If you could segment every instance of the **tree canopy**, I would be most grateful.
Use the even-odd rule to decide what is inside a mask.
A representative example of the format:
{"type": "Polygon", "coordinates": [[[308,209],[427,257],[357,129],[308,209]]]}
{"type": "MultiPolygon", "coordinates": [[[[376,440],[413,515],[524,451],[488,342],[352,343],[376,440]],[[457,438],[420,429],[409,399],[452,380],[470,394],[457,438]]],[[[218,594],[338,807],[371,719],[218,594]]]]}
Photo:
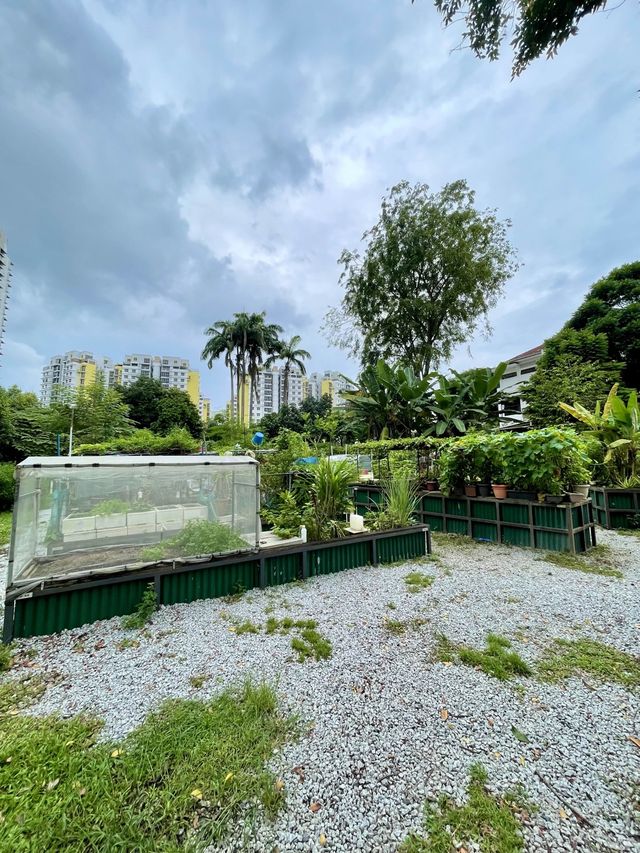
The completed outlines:
{"type": "Polygon", "coordinates": [[[502,42],[511,34],[511,45],[514,51],[512,74],[517,77],[534,59],[544,54],[549,58],[554,56],[562,44],[578,32],[578,25],[582,18],[606,7],[606,0],[517,0],[508,4],[501,0],[435,0],[435,5],[447,27],[464,18],[466,28],[462,39],[479,58],[498,59],[502,42]]]}
{"type": "Polygon", "coordinates": [[[499,221],[495,210],[476,210],[475,195],[464,180],[457,180],[433,194],[425,183],[412,186],[406,181],[394,186],[383,200],[379,221],[362,236],[366,244],[363,256],[357,251],[344,251],[340,259],[344,269],[340,280],[345,290],[339,313],[326,315],[325,329],[332,344],[349,348],[361,357],[364,364],[375,365],[379,359],[410,365],[419,377],[423,377],[442,360],[449,358],[454,347],[464,341],[482,324],[487,328],[487,312],[496,304],[506,282],[518,267],[514,251],[507,238],[508,221],[499,221]],[[344,331],[345,318],[361,335],[360,341],[344,331]]]}

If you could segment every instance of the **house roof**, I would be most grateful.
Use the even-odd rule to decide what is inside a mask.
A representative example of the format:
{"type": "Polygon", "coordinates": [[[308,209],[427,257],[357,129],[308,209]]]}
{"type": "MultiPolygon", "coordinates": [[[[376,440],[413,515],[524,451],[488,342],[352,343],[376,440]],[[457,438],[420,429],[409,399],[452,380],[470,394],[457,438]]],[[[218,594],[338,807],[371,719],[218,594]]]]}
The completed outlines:
{"type": "Polygon", "coordinates": [[[517,355],[509,359],[509,363],[516,362],[524,359],[530,357],[541,354],[543,349],[543,345],[541,344],[531,349],[517,355]]]}

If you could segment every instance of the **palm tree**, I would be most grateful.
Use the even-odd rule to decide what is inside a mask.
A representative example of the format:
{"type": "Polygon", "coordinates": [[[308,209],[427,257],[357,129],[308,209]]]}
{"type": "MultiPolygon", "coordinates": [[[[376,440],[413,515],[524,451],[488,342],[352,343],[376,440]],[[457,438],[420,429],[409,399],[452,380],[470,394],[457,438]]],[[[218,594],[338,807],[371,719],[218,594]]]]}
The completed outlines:
{"type": "Polygon", "coordinates": [[[283,375],[283,390],[282,399],[283,405],[288,405],[289,401],[289,377],[292,366],[296,367],[302,375],[306,375],[306,369],[303,360],[311,357],[309,352],[303,349],[298,348],[302,338],[297,334],[288,341],[281,342],[279,350],[266,361],[266,366],[270,367],[276,360],[280,360],[284,361],[283,375]]]}
{"type": "Polygon", "coordinates": [[[229,321],[218,321],[204,331],[208,338],[200,357],[207,362],[209,369],[213,367],[213,362],[224,355],[225,366],[229,368],[230,376],[230,405],[232,414],[234,406],[234,377],[235,369],[232,355],[235,346],[234,335],[234,324],[229,321]]]}

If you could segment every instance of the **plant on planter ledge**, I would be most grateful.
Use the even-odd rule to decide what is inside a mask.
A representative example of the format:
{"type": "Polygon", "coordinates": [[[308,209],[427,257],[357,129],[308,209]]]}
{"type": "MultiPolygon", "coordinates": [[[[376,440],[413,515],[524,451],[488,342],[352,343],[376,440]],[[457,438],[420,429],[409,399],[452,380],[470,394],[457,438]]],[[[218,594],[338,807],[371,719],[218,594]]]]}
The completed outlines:
{"type": "Polygon", "coordinates": [[[415,478],[404,475],[394,477],[383,484],[383,508],[377,512],[370,522],[370,527],[377,530],[383,530],[406,527],[410,526],[415,523],[415,515],[417,511],[419,502],[418,485],[415,478]]]}

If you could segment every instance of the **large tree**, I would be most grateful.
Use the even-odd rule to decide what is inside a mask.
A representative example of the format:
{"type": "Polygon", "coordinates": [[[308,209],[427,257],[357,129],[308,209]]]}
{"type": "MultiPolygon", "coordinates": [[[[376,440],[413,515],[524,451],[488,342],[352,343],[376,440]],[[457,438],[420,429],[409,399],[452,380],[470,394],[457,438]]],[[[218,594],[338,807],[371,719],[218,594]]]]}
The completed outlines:
{"type": "Polygon", "coordinates": [[[507,238],[508,221],[500,221],[492,208],[481,211],[475,208],[475,195],[464,180],[457,180],[433,194],[426,184],[411,185],[405,181],[392,188],[383,201],[379,221],[362,236],[366,246],[363,256],[357,251],[344,251],[340,259],[344,269],[340,280],[345,290],[340,310],[326,316],[325,329],[331,342],[349,349],[366,364],[373,365],[381,358],[410,365],[419,376],[424,376],[442,360],[449,358],[455,346],[465,341],[481,324],[488,328],[487,313],[496,303],[505,283],[518,267],[515,254],[507,238]],[[349,334],[349,323],[360,337],[349,334]]]}
{"type": "Polygon", "coordinates": [[[202,437],[204,427],[197,408],[185,392],[176,388],[163,388],[163,393],[159,401],[158,414],[156,421],[152,425],[153,432],[166,434],[176,427],[185,427],[194,438],[202,437]]]}
{"type": "Polygon", "coordinates": [[[283,374],[283,382],[282,405],[289,405],[289,380],[291,368],[296,367],[302,375],[306,375],[306,368],[303,361],[311,357],[309,352],[299,347],[301,340],[300,335],[295,335],[289,341],[281,341],[277,354],[271,355],[265,363],[265,367],[269,367],[277,361],[284,361],[283,374]]]}
{"type": "Polygon", "coordinates": [[[606,356],[609,361],[624,362],[621,378],[623,383],[630,387],[640,388],[640,260],[614,269],[591,287],[583,302],[565,326],[565,330],[575,330],[606,337],[608,345],[606,356]]]}
{"type": "Polygon", "coordinates": [[[514,50],[513,76],[519,75],[532,60],[544,54],[551,58],[568,38],[578,33],[578,24],[583,17],[604,8],[607,0],[517,0],[507,3],[502,0],[435,0],[435,6],[442,16],[445,25],[455,24],[464,18],[466,28],[462,38],[479,58],[497,59],[504,39],[511,35],[510,43],[514,50]]]}
{"type": "Polygon", "coordinates": [[[160,411],[160,404],[166,390],[159,380],[148,377],[139,377],[136,381],[127,386],[119,388],[123,400],[129,407],[129,416],[139,428],[151,429],[158,419],[160,411]]]}

